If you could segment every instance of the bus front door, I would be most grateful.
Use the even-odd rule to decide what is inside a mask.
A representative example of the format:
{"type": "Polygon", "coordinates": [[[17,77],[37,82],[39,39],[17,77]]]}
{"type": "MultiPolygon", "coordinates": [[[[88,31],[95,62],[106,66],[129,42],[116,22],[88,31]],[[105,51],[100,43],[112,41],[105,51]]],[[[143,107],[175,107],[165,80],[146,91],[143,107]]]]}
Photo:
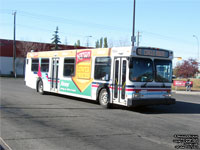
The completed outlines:
{"type": "Polygon", "coordinates": [[[59,81],[58,77],[59,65],[59,58],[52,58],[52,65],[51,69],[52,67],[51,72],[51,91],[56,92],[58,92],[58,85],[59,81]]]}
{"type": "Polygon", "coordinates": [[[113,83],[113,102],[116,103],[125,103],[126,84],[126,80],[127,60],[126,58],[121,57],[119,58],[115,58],[114,61],[114,66],[113,83]]]}

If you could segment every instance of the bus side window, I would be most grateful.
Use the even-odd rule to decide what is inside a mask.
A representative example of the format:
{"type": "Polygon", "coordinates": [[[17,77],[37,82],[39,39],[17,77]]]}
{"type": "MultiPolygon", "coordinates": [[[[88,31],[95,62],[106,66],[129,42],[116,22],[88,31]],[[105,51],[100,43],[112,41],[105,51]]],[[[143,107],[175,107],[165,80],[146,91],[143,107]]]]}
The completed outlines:
{"type": "Polygon", "coordinates": [[[45,58],[41,59],[41,72],[49,72],[49,59],[47,58],[43,59],[45,58]]]}
{"type": "Polygon", "coordinates": [[[68,77],[74,76],[75,74],[75,59],[73,58],[65,58],[64,61],[64,67],[63,76],[68,77]]]}
{"type": "Polygon", "coordinates": [[[110,80],[110,74],[111,62],[111,58],[107,57],[97,57],[95,60],[95,71],[94,78],[98,80],[101,80],[106,81],[110,80]]]}
{"type": "Polygon", "coordinates": [[[29,60],[29,59],[26,59],[26,63],[28,66],[29,60]]]}
{"type": "Polygon", "coordinates": [[[38,71],[39,59],[37,58],[33,58],[32,60],[31,71],[36,72],[38,71]]]}

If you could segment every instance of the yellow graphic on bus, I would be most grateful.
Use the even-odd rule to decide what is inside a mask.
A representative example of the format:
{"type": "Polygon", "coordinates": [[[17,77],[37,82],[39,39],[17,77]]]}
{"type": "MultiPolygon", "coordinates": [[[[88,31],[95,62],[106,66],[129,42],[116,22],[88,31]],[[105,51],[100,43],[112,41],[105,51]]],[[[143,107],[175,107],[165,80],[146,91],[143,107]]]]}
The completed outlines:
{"type": "Polygon", "coordinates": [[[77,67],[77,78],[82,79],[90,79],[91,73],[91,63],[83,63],[85,64],[81,63],[83,64],[78,64],[77,67]]]}
{"type": "Polygon", "coordinates": [[[92,61],[91,57],[92,55],[92,51],[90,50],[81,50],[83,51],[79,50],[81,51],[77,51],[76,56],[76,73],[74,77],[72,79],[80,91],[82,92],[92,83],[93,79],[91,77],[91,68],[92,62],[90,61],[92,61]]]}

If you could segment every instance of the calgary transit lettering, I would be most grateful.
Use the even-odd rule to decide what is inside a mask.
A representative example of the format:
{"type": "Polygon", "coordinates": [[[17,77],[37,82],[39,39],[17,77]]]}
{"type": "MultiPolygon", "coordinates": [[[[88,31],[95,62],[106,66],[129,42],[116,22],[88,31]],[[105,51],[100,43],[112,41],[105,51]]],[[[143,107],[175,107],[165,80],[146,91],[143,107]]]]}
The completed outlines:
{"type": "Polygon", "coordinates": [[[77,53],[76,63],[77,62],[78,63],[84,61],[89,61],[91,58],[91,51],[89,50],[85,51],[82,51],[77,53]]]}
{"type": "Polygon", "coordinates": [[[138,48],[137,50],[137,54],[142,56],[146,56],[161,57],[165,57],[165,58],[169,57],[169,53],[166,51],[162,50],[150,49],[138,48]]]}

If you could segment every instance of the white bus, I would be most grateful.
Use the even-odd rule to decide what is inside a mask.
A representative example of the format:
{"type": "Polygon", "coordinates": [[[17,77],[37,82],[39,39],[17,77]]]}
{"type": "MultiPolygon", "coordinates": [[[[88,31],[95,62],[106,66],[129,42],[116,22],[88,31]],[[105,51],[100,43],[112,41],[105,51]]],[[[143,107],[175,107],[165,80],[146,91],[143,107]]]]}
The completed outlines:
{"type": "Polygon", "coordinates": [[[71,50],[50,51],[40,52],[30,52],[27,54],[26,65],[25,82],[28,87],[35,89],[40,93],[51,92],[94,100],[97,100],[102,106],[107,108],[113,104],[128,106],[133,106],[156,105],[164,104],[166,105],[175,103],[175,99],[171,98],[172,67],[173,51],[154,48],[142,47],[118,47],[116,48],[105,48],[93,49],[71,50]]]}

